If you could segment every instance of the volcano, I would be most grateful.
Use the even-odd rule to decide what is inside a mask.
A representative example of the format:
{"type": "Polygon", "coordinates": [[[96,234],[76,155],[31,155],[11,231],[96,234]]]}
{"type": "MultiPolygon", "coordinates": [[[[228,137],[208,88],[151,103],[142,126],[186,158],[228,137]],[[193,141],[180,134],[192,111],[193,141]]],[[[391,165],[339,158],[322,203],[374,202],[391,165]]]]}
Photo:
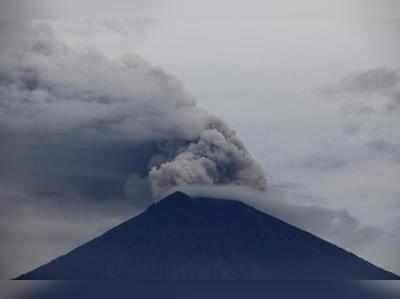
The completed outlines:
{"type": "Polygon", "coordinates": [[[288,279],[359,280],[368,279],[381,280],[399,278],[393,274],[381,269],[354,255],[322,239],[244,204],[240,201],[220,200],[209,198],[192,198],[180,192],[176,192],[150,207],[140,215],[112,229],[101,236],[58,258],[51,262],[17,278],[21,280],[95,280],[122,279],[166,281],[171,280],[267,280],[288,279]]]}

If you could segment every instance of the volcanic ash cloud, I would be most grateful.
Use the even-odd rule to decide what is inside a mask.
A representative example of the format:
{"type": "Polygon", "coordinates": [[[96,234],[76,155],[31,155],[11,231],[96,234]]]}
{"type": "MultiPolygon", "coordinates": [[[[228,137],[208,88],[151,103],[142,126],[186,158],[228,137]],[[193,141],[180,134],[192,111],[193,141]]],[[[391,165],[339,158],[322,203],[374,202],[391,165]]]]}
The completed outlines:
{"type": "Polygon", "coordinates": [[[95,50],[75,50],[59,41],[48,27],[41,25],[28,29],[10,44],[0,50],[0,136],[3,146],[0,162],[8,161],[10,172],[0,169],[3,180],[16,185],[23,183],[33,192],[45,192],[49,184],[56,191],[80,193],[82,185],[85,190],[93,186],[93,193],[105,184],[110,188],[123,189],[124,182],[136,175],[149,183],[154,196],[158,196],[174,187],[193,184],[240,185],[262,190],[266,189],[266,181],[262,169],[249,153],[234,131],[222,121],[197,107],[195,101],[175,78],[137,56],[127,56],[117,60],[111,60],[95,50]],[[12,148],[16,150],[10,155],[12,148]]]}

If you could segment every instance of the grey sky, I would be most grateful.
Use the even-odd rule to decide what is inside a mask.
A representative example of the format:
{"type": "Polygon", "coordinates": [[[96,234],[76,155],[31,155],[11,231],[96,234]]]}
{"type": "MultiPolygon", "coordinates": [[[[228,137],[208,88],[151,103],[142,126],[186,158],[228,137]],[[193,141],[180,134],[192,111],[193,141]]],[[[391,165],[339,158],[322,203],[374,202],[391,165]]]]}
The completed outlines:
{"type": "Polygon", "coordinates": [[[400,66],[397,56],[399,45],[398,30],[400,25],[399,2],[395,0],[282,1],[210,1],[159,0],[143,1],[102,1],[93,8],[93,1],[74,1],[62,2],[57,0],[46,6],[42,3],[35,17],[49,17],[41,20],[54,28],[57,36],[74,48],[92,47],[113,58],[126,53],[139,54],[151,63],[176,76],[195,97],[199,105],[224,119],[237,131],[252,154],[260,161],[271,183],[296,184],[299,191],[287,200],[298,205],[314,205],[336,210],[345,210],[363,227],[372,227],[385,232],[385,240],[359,249],[358,253],[387,268],[400,272],[397,251],[392,248],[400,248],[400,239],[395,233],[399,223],[400,165],[391,158],[398,152],[400,138],[398,134],[399,120],[398,115],[383,114],[363,115],[342,107],[349,107],[349,103],[368,107],[380,100],[398,96],[390,82],[381,77],[371,79],[379,85],[383,82],[384,91],[368,97],[358,91],[364,74],[378,69],[396,73],[400,66]],[[310,203],[309,198],[315,198],[316,202],[310,203]]]}

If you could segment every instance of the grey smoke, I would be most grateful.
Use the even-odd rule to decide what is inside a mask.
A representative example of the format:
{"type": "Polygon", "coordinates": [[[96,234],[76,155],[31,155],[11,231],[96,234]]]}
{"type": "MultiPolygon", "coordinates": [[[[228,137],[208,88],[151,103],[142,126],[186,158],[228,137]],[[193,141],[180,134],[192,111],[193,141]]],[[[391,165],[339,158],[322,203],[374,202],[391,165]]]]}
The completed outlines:
{"type": "Polygon", "coordinates": [[[212,184],[243,185],[262,190],[266,187],[265,178],[261,168],[248,152],[233,130],[216,117],[199,108],[192,97],[174,77],[151,65],[138,56],[126,56],[118,60],[111,60],[94,50],[76,50],[70,48],[56,38],[49,27],[40,24],[31,28],[26,26],[14,43],[0,50],[0,136],[3,147],[0,162],[8,168],[0,167],[0,184],[17,187],[24,185],[25,191],[37,194],[53,194],[83,193],[93,198],[130,195],[131,186],[140,186],[145,193],[151,185],[153,195],[157,197],[174,186],[196,184],[212,184]]]}
{"type": "Polygon", "coordinates": [[[384,156],[397,163],[400,163],[400,149],[399,145],[394,142],[383,139],[375,139],[367,143],[370,148],[379,154],[384,156]]]}
{"type": "Polygon", "coordinates": [[[200,135],[197,141],[185,146],[172,161],[168,161],[152,168],[150,174],[153,189],[156,194],[161,194],[176,186],[199,184],[213,185],[218,184],[238,185],[251,186],[259,190],[265,190],[266,184],[261,168],[249,155],[244,146],[235,133],[221,121],[217,119],[210,120],[209,125],[200,135]]]}
{"type": "Polygon", "coordinates": [[[363,142],[370,152],[384,158],[397,163],[400,161],[400,149],[398,130],[398,120],[400,109],[400,74],[399,70],[392,68],[380,67],[356,73],[351,74],[329,90],[331,95],[334,95],[341,105],[341,111],[346,115],[345,131],[353,136],[358,138],[363,142]]]}
{"type": "Polygon", "coordinates": [[[329,89],[330,93],[344,97],[348,99],[343,108],[346,111],[357,114],[388,113],[399,111],[400,105],[400,74],[398,70],[391,68],[380,67],[352,74],[343,79],[339,84],[329,89]]]}
{"type": "Polygon", "coordinates": [[[363,72],[352,74],[348,78],[344,79],[342,83],[345,90],[350,92],[354,92],[368,94],[368,93],[372,94],[374,93],[385,92],[391,89],[398,87],[400,76],[396,70],[381,67],[379,68],[371,69],[363,72]]]}

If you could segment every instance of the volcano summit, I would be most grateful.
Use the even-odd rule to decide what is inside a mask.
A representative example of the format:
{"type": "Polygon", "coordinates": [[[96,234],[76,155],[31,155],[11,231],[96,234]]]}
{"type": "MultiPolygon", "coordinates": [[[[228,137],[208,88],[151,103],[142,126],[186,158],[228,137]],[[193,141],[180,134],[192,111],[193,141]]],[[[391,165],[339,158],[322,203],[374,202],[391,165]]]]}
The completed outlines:
{"type": "Polygon", "coordinates": [[[178,191],[153,205],[140,215],[114,228],[103,235],[39,268],[18,278],[24,280],[86,280],[109,279],[158,280],[264,280],[287,279],[320,279],[347,280],[376,279],[381,280],[398,278],[394,274],[387,272],[336,246],[319,238],[237,201],[202,198],[192,198],[178,191]]]}

